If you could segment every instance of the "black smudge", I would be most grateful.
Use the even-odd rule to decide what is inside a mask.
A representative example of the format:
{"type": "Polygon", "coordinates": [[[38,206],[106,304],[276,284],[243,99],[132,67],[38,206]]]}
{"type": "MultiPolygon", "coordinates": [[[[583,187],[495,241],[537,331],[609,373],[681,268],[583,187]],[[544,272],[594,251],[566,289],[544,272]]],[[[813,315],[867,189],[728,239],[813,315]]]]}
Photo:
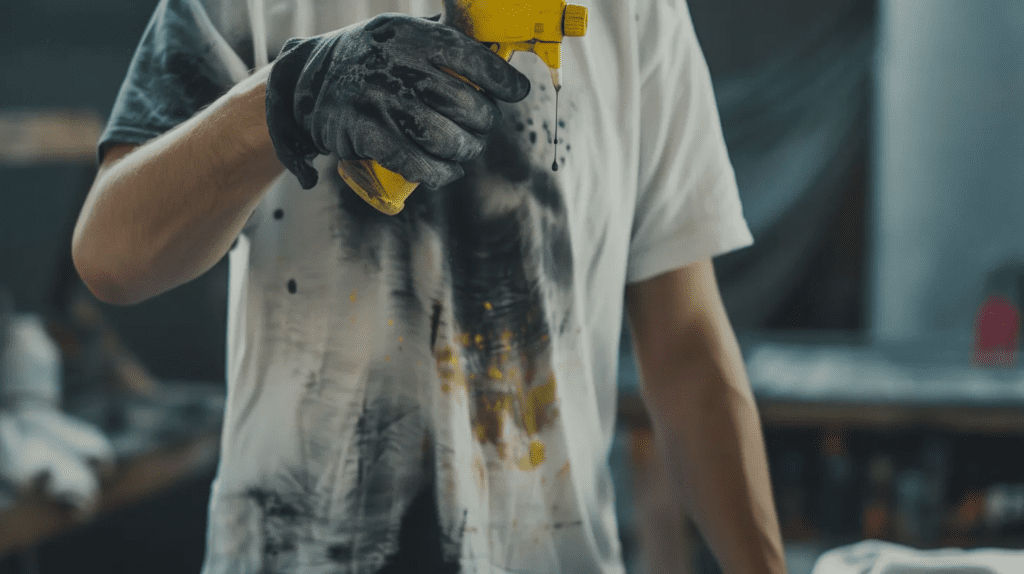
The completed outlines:
{"type": "Polygon", "coordinates": [[[357,60],[357,64],[362,66],[369,70],[383,70],[389,67],[390,61],[384,50],[378,46],[370,46],[365,54],[361,58],[357,60]]]}
{"type": "Polygon", "coordinates": [[[432,349],[435,345],[440,322],[441,313],[443,308],[440,301],[434,300],[432,305],[431,324],[430,346],[432,349]]]}
{"type": "Polygon", "coordinates": [[[347,563],[351,561],[353,556],[353,547],[349,544],[335,544],[328,547],[326,555],[327,558],[332,561],[342,563],[347,563]]]}
{"type": "Polygon", "coordinates": [[[564,205],[562,197],[556,182],[546,170],[536,170],[533,174],[532,184],[530,188],[533,197],[543,206],[555,214],[564,217],[564,205]]]}
{"type": "Polygon", "coordinates": [[[427,74],[417,69],[406,66],[399,65],[395,65],[390,68],[390,73],[401,82],[404,87],[411,89],[415,89],[419,83],[427,78],[427,74]]]}
{"type": "Polygon", "coordinates": [[[379,43],[383,43],[388,41],[392,39],[396,34],[394,27],[390,27],[386,29],[376,29],[372,32],[372,36],[375,41],[379,43]]]}
{"type": "Polygon", "coordinates": [[[394,124],[404,133],[418,140],[424,139],[426,135],[426,130],[416,119],[413,115],[401,109],[391,109],[389,114],[394,124]]]}
{"type": "Polygon", "coordinates": [[[389,74],[384,72],[376,71],[365,74],[363,77],[364,82],[369,86],[378,87],[391,94],[399,94],[402,90],[402,84],[396,79],[389,74]]]}
{"type": "MultiPolygon", "coordinates": [[[[333,61],[330,57],[325,57],[321,62],[312,79],[309,92],[310,96],[302,98],[302,100],[315,99],[321,91],[333,61]]],[[[312,111],[312,104],[304,101],[300,101],[300,105],[309,106],[309,110],[303,113],[308,113],[312,111]]]]}
{"type": "Polygon", "coordinates": [[[297,109],[302,114],[311,114],[315,106],[316,98],[310,94],[304,94],[299,99],[297,103],[297,109]]]}
{"type": "Polygon", "coordinates": [[[261,513],[262,519],[261,523],[264,557],[269,562],[268,566],[272,567],[283,555],[292,553],[296,550],[303,524],[309,521],[312,517],[306,494],[300,490],[295,492],[280,492],[273,489],[261,487],[253,487],[245,492],[245,496],[255,504],[261,513]]]}
{"type": "Polygon", "coordinates": [[[364,99],[360,99],[353,102],[352,105],[353,109],[361,115],[369,119],[372,119],[382,125],[386,123],[385,119],[379,108],[370,101],[364,99]]]}
{"type": "Polygon", "coordinates": [[[502,129],[494,130],[488,137],[483,155],[484,164],[489,171],[513,183],[523,182],[529,178],[531,169],[528,156],[517,144],[505,124],[502,129]]]}

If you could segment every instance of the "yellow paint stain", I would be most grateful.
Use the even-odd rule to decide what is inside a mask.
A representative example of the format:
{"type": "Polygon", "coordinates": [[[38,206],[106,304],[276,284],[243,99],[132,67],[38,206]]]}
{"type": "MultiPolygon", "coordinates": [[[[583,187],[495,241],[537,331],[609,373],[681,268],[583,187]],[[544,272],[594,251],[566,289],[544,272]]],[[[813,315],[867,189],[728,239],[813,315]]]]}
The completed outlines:
{"type": "Polygon", "coordinates": [[[399,338],[398,336],[398,342],[401,343],[402,343],[404,339],[405,338],[400,336],[399,338]]]}
{"type": "Polygon", "coordinates": [[[496,367],[491,367],[488,373],[491,378],[498,380],[503,379],[503,375],[500,369],[496,367]]]}
{"type": "Polygon", "coordinates": [[[518,373],[517,368],[513,367],[509,369],[508,374],[510,378],[514,380],[517,378],[518,373]]]}
{"type": "Polygon", "coordinates": [[[518,467],[522,470],[527,471],[535,469],[543,463],[545,459],[545,445],[539,441],[532,441],[529,446],[529,453],[516,461],[518,467]]]}
{"type": "Polygon", "coordinates": [[[394,325],[394,321],[393,320],[389,320],[388,323],[389,326],[393,326],[394,325]]]}
{"type": "Polygon", "coordinates": [[[459,341],[461,345],[465,347],[469,345],[470,343],[470,334],[468,333],[464,333],[460,335],[460,337],[459,341]]]}
{"type": "Polygon", "coordinates": [[[481,334],[477,334],[474,338],[474,342],[477,346],[481,346],[483,343],[484,338],[481,334]]]}
{"type": "Polygon", "coordinates": [[[478,453],[473,460],[473,464],[474,476],[476,480],[478,488],[483,491],[486,483],[486,478],[484,465],[482,459],[478,453]]]}
{"type": "Polygon", "coordinates": [[[448,383],[444,383],[441,385],[441,389],[443,393],[449,393],[451,389],[450,385],[448,383]]]}
{"type": "Polygon", "coordinates": [[[492,310],[493,310],[493,305],[489,302],[485,302],[484,304],[484,308],[489,311],[492,310]]]}
{"type": "Polygon", "coordinates": [[[356,323],[356,319],[355,317],[351,317],[351,323],[355,324],[356,323]]]}
{"type": "Polygon", "coordinates": [[[551,375],[545,384],[532,389],[527,393],[526,402],[523,415],[524,419],[524,426],[529,434],[535,434],[538,430],[538,414],[546,408],[555,402],[556,392],[555,393],[556,381],[554,375],[551,375]]]}
{"type": "Polygon", "coordinates": [[[486,427],[482,424],[478,423],[474,428],[477,439],[480,442],[484,442],[486,439],[486,427]]]}
{"type": "Polygon", "coordinates": [[[355,302],[357,297],[357,291],[354,290],[350,296],[350,302],[355,302]]]}
{"type": "Polygon", "coordinates": [[[445,363],[456,364],[456,355],[453,353],[451,348],[446,346],[439,351],[436,356],[438,363],[445,363]]]}
{"type": "Polygon", "coordinates": [[[545,334],[546,335],[542,335],[541,340],[542,341],[547,341],[549,340],[549,336],[545,334]]]}
{"type": "Polygon", "coordinates": [[[563,478],[566,474],[567,475],[570,469],[570,463],[567,461],[563,466],[558,472],[556,476],[559,478],[563,478]]]}
{"type": "Polygon", "coordinates": [[[386,355],[385,357],[385,361],[390,361],[390,355],[386,355]]]}

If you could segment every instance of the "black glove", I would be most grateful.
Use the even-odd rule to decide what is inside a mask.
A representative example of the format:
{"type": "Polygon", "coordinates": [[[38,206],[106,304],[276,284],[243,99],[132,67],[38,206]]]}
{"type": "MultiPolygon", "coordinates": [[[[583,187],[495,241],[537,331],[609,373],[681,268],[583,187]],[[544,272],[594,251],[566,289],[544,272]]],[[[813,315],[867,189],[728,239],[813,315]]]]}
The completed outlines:
{"type": "Polygon", "coordinates": [[[512,103],[522,100],[530,91],[530,80],[483,44],[451,27],[431,20],[398,14],[384,14],[367,21],[313,38],[289,40],[275,61],[268,80],[266,102],[268,127],[279,159],[298,179],[304,189],[312,188],[319,178],[310,162],[319,154],[335,154],[342,159],[371,159],[411,180],[435,188],[460,178],[464,173],[459,163],[471,160],[483,151],[485,135],[500,123],[501,114],[493,98],[512,103]],[[483,92],[439,69],[447,67],[482,88],[483,92]]]}

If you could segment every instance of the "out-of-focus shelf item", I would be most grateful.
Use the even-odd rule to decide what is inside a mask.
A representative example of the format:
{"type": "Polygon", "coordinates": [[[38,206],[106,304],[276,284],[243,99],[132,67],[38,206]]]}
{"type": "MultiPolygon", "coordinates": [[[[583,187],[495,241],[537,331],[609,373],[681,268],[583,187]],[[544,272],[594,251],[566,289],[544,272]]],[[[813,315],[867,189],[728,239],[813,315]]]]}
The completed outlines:
{"type": "MultiPolygon", "coordinates": [[[[844,426],[883,428],[918,426],[973,432],[993,433],[1024,432],[1024,370],[1018,367],[976,367],[970,363],[971,342],[945,341],[924,341],[915,345],[872,345],[831,333],[747,336],[741,339],[750,381],[759,405],[762,421],[767,426],[804,427],[844,426]]],[[[638,393],[626,387],[620,395],[620,413],[627,422],[646,426],[646,414],[638,393]]]]}
{"type": "Polygon", "coordinates": [[[93,110],[81,109],[0,108],[0,167],[17,167],[50,163],[95,162],[96,146],[104,127],[101,118],[93,110]]]}
{"type": "Polygon", "coordinates": [[[81,525],[87,521],[164,490],[182,481],[209,471],[216,463],[219,440],[219,431],[208,431],[180,443],[163,447],[120,462],[105,483],[97,509],[91,516],[78,516],[66,507],[35,495],[24,496],[13,506],[0,510],[0,558],[31,547],[51,537],[81,525]]]}
{"type": "Polygon", "coordinates": [[[95,507],[88,513],[79,513],[70,507],[43,496],[41,492],[19,492],[0,505],[0,559],[18,551],[28,550],[50,538],[85,524],[121,507],[140,501],[188,480],[212,473],[217,461],[225,391],[222,383],[190,381],[161,381],[152,376],[121,340],[118,334],[107,322],[92,299],[83,295],[72,297],[66,313],[54,314],[47,327],[64,356],[65,378],[64,409],[68,414],[99,427],[109,440],[116,455],[116,465],[101,475],[101,492],[95,507]]]}

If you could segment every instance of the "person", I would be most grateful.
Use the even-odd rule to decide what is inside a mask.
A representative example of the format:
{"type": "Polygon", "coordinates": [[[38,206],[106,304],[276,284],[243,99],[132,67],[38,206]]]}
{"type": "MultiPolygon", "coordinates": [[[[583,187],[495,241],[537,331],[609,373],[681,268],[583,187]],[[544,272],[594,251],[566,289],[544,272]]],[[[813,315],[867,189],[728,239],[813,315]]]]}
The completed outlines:
{"type": "Polygon", "coordinates": [[[711,257],[751,244],[719,123],[708,73],[684,0],[585,0],[591,19],[586,37],[565,40],[558,117],[548,68],[532,54],[518,54],[508,63],[435,17],[441,6],[428,0],[161,0],[141,39],[99,145],[100,169],[80,215],[72,244],[76,268],[96,298],[131,306],[191,280],[229,254],[228,393],[218,474],[212,489],[204,572],[378,572],[623,573],[607,458],[616,416],[616,354],[623,312],[627,310],[657,441],[684,502],[727,573],[782,573],[785,569],[757,410],[711,268],[711,257]],[[370,157],[420,185],[397,216],[380,214],[348,188],[336,171],[338,160],[370,157]],[[481,91],[440,71],[443,66],[463,76],[481,91]]]}

